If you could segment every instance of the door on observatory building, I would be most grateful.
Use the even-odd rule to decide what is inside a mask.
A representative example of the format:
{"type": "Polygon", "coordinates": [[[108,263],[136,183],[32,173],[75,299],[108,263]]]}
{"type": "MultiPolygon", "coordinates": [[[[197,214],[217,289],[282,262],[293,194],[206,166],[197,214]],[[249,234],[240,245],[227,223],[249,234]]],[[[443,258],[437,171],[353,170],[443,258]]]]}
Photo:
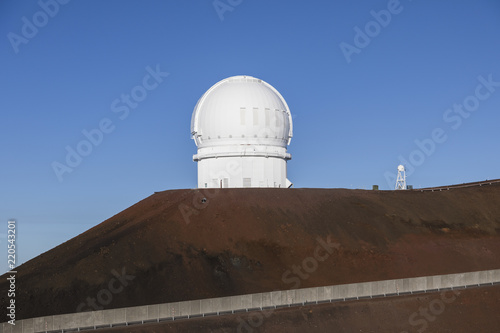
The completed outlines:
{"type": "Polygon", "coordinates": [[[213,188],[229,188],[229,179],[227,178],[218,179],[213,178],[212,181],[213,188]]]}
{"type": "Polygon", "coordinates": [[[243,158],[242,160],[241,158],[242,168],[242,186],[245,187],[251,187],[252,185],[253,171],[253,162],[251,158],[243,158]]]}

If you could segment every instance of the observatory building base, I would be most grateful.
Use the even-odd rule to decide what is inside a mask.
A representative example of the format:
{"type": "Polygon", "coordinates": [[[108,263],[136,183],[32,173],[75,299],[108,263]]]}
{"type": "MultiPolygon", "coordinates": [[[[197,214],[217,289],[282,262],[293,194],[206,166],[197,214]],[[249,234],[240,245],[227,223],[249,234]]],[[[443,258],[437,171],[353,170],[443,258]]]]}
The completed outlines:
{"type": "Polygon", "coordinates": [[[237,188],[264,187],[287,188],[293,184],[286,178],[286,162],[283,158],[269,157],[264,157],[260,158],[252,157],[237,156],[235,157],[213,158],[205,158],[198,161],[198,188],[237,188]]]}

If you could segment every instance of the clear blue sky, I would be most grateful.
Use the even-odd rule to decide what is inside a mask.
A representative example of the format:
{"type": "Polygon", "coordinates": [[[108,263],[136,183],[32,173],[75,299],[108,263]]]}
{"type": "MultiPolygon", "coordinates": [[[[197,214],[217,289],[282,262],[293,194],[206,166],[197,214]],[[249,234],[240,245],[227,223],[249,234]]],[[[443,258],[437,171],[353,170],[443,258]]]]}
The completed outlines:
{"type": "MultiPolygon", "coordinates": [[[[245,74],[261,78],[277,88],[287,101],[294,117],[294,134],[289,151],[294,158],[288,163],[289,178],[297,187],[370,188],[375,183],[389,190],[388,172],[394,173],[402,155],[411,170],[407,183],[419,187],[500,178],[500,83],[500,41],[500,2],[493,0],[467,1],[306,1],[219,0],[217,11],[212,1],[153,1],[72,1],[54,6],[55,0],[28,1],[6,0],[0,4],[1,163],[0,172],[0,241],[5,249],[8,218],[18,219],[18,262],[23,262],[73,237],[157,191],[196,187],[196,163],[191,160],[196,148],[190,137],[190,116],[199,97],[213,84],[228,76],[245,74]],[[67,146],[76,150],[78,145],[87,154],[58,179],[53,163],[66,164],[67,146]],[[90,131],[101,126],[109,133],[94,137],[95,145],[85,147],[83,130],[90,131]],[[133,93],[140,102],[122,101],[121,96],[133,93]],[[160,71],[156,81],[151,77],[142,82],[148,72],[160,71]],[[426,143],[420,149],[414,140],[426,143]]],[[[6,271],[6,259],[0,262],[0,270],[6,271]]]]}

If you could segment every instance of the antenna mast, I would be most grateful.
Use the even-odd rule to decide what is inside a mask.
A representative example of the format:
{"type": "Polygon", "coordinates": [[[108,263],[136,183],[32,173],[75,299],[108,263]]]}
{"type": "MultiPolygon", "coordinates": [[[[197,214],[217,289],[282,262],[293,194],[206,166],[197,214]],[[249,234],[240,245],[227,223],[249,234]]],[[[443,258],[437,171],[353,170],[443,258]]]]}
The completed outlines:
{"type": "Polygon", "coordinates": [[[403,165],[399,165],[398,168],[398,173],[395,188],[395,190],[406,190],[407,188],[406,183],[406,179],[405,168],[403,165]]]}

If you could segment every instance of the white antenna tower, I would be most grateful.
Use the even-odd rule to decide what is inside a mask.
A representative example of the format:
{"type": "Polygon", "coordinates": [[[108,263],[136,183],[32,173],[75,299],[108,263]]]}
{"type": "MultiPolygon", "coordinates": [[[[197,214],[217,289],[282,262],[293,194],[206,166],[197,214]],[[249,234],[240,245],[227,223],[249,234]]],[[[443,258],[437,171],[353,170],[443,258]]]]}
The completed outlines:
{"type": "Polygon", "coordinates": [[[403,165],[399,165],[398,168],[398,173],[395,188],[395,190],[406,190],[407,188],[406,183],[406,179],[405,168],[403,165]]]}

